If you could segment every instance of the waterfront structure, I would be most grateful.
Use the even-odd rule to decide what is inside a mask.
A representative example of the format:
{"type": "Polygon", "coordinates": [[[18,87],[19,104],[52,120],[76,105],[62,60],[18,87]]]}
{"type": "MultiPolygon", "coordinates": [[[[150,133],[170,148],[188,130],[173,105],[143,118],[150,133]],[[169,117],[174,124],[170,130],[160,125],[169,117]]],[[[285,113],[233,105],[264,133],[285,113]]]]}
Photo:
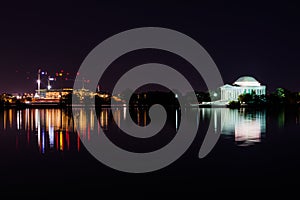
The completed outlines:
{"type": "Polygon", "coordinates": [[[254,78],[249,76],[243,76],[241,77],[231,85],[229,84],[224,84],[226,85],[220,87],[221,93],[221,101],[227,101],[227,102],[231,101],[238,100],[239,95],[244,94],[251,94],[255,93],[257,95],[265,95],[266,93],[266,87],[267,86],[263,85],[254,78]]]}
{"type": "Polygon", "coordinates": [[[71,88],[64,88],[60,89],[50,89],[45,92],[45,98],[50,99],[59,99],[63,96],[65,96],[71,93],[72,93],[73,89],[71,88]]]}
{"type": "Polygon", "coordinates": [[[66,94],[72,93],[73,89],[71,88],[62,88],[58,89],[41,89],[35,93],[39,93],[39,96],[35,98],[37,99],[59,99],[63,96],[68,95],[66,94]]]}

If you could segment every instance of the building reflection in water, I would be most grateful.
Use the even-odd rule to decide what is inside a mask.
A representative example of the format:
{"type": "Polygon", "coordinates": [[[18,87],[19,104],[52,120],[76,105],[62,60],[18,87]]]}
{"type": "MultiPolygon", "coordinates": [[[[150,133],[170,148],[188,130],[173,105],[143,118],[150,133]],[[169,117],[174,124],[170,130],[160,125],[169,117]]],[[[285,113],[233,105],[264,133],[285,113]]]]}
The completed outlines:
{"type": "MultiPolygon", "coordinates": [[[[0,117],[0,127],[5,131],[17,131],[16,138],[16,149],[20,145],[37,145],[40,152],[43,154],[47,151],[57,150],[62,151],[70,149],[70,134],[71,132],[74,136],[78,136],[74,131],[73,121],[70,114],[60,109],[28,109],[20,110],[12,109],[2,110],[0,117]]],[[[93,121],[90,122],[90,127],[94,127],[93,121]]]]}
{"type": "MultiPolygon", "coordinates": [[[[17,130],[16,146],[25,145],[38,146],[39,151],[43,154],[49,151],[67,151],[72,150],[81,151],[81,140],[89,141],[96,138],[99,134],[101,129],[105,131],[109,129],[111,123],[121,126],[126,120],[126,110],[123,108],[102,108],[98,114],[99,119],[94,115],[94,111],[90,109],[77,108],[73,113],[77,120],[73,120],[72,112],[59,109],[27,109],[21,110],[9,109],[1,111],[0,120],[0,128],[6,131],[11,130],[17,130]],[[113,118],[112,113],[115,115],[115,121],[113,118]],[[74,121],[79,123],[74,124],[74,121]]],[[[262,110],[258,111],[242,109],[233,109],[217,108],[213,109],[207,108],[197,108],[193,114],[189,116],[191,125],[200,125],[205,121],[213,120],[213,124],[215,132],[221,131],[222,135],[232,137],[238,145],[247,145],[259,142],[266,131],[266,111],[262,110]]],[[[138,125],[142,126],[146,126],[149,121],[148,112],[144,109],[135,109],[133,115],[138,125]]],[[[173,114],[172,125],[177,131],[180,125],[180,113],[177,109],[173,114]]]]}
{"type": "Polygon", "coordinates": [[[266,110],[248,110],[244,108],[237,110],[238,109],[215,108],[213,109],[202,109],[201,111],[203,116],[211,115],[213,121],[215,131],[221,131],[221,134],[227,136],[234,136],[234,140],[239,145],[249,145],[254,144],[261,141],[261,137],[262,138],[266,132],[266,110]]]}
{"type": "MultiPolygon", "coordinates": [[[[4,110],[0,116],[0,128],[6,131],[17,130],[19,134],[16,134],[16,146],[24,145],[37,146],[40,153],[44,154],[50,151],[65,151],[72,150],[81,151],[81,140],[89,141],[96,138],[99,134],[101,130],[107,131],[112,123],[121,126],[126,120],[126,110],[123,108],[103,108],[99,111],[98,118],[94,115],[94,111],[91,109],[77,108],[73,113],[77,120],[73,120],[72,112],[61,109],[25,109],[21,110],[11,109],[4,110]],[[112,113],[115,117],[115,121],[113,118],[112,113]]],[[[148,115],[146,110],[137,110],[134,111],[137,123],[141,126],[146,126],[148,121],[148,115]]],[[[179,123],[176,121],[174,127],[178,128],[179,123]]],[[[178,114],[176,111],[176,119],[178,119],[178,114]]]]}

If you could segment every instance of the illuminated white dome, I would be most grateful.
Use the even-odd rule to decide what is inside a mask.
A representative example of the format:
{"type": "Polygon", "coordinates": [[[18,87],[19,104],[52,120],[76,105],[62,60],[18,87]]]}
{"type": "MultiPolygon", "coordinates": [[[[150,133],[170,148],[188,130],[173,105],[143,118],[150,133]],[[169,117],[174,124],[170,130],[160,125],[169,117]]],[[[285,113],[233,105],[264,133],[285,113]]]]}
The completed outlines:
{"type": "Polygon", "coordinates": [[[234,85],[243,86],[243,87],[252,86],[261,86],[261,85],[255,78],[248,76],[242,76],[244,77],[240,77],[236,82],[235,80],[234,85]]]}

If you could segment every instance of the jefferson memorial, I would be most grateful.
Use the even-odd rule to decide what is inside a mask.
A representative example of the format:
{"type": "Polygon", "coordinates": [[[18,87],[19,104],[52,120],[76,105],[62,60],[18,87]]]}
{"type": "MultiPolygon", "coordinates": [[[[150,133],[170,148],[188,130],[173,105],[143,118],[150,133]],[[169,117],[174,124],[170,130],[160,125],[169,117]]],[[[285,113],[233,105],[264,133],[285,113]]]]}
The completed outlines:
{"type": "Polygon", "coordinates": [[[255,78],[248,76],[245,76],[241,77],[233,83],[233,85],[226,84],[226,85],[220,87],[221,93],[221,101],[225,101],[238,100],[239,95],[248,93],[251,94],[254,92],[257,95],[265,95],[266,93],[266,86],[260,84],[255,78]]]}

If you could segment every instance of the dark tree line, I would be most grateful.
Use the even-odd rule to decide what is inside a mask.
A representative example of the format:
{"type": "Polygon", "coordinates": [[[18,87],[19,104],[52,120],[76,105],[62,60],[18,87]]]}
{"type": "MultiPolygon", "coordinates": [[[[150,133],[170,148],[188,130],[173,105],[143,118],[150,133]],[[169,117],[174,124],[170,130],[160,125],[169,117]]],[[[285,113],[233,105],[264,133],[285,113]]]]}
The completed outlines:
{"type": "Polygon", "coordinates": [[[276,90],[266,95],[256,95],[255,92],[243,94],[239,95],[238,100],[236,101],[231,101],[228,106],[234,107],[238,107],[242,105],[253,106],[296,106],[300,105],[300,92],[292,92],[286,89],[282,88],[277,88],[276,90]]]}

